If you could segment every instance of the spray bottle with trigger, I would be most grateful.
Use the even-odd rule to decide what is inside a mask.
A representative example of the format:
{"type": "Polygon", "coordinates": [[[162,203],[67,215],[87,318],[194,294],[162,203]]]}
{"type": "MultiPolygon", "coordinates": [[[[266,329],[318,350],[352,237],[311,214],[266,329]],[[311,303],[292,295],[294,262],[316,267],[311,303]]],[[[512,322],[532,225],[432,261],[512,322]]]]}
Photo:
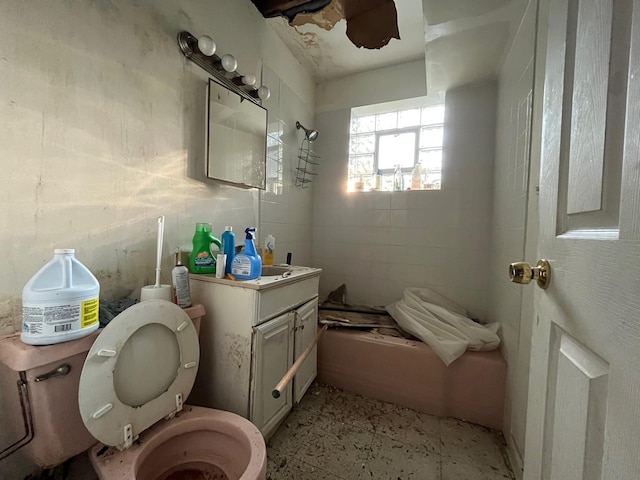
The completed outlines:
{"type": "Polygon", "coordinates": [[[262,264],[262,258],[257,254],[254,242],[255,228],[249,227],[245,229],[246,236],[244,252],[235,256],[232,262],[231,274],[238,280],[251,280],[259,278],[261,276],[262,264]]]}

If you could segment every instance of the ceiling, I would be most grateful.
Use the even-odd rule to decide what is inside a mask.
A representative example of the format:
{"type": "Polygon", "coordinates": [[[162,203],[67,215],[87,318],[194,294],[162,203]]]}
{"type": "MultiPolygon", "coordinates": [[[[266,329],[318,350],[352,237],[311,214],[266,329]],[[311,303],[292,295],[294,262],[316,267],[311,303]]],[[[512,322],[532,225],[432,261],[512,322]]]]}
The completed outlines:
{"type": "Polygon", "coordinates": [[[285,17],[268,18],[267,23],[273,28],[299,61],[308,67],[318,82],[368,70],[425,58],[427,69],[427,84],[429,91],[436,92],[495,77],[506,47],[516,31],[529,0],[395,0],[400,40],[392,38],[387,45],[379,49],[357,48],[346,35],[347,22],[340,17],[341,8],[336,8],[336,3],[347,2],[351,0],[334,0],[320,12],[296,16],[291,26],[285,17]]]}

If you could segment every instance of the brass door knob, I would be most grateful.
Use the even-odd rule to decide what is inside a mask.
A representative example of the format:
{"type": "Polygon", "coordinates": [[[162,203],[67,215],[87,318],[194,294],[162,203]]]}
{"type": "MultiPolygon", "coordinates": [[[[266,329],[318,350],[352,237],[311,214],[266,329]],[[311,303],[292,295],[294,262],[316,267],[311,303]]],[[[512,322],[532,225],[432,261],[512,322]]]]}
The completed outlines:
{"type": "Polygon", "coordinates": [[[548,288],[550,282],[551,270],[549,262],[546,260],[542,259],[537,262],[537,266],[533,267],[527,262],[518,262],[510,264],[509,269],[509,277],[512,282],[522,284],[529,284],[532,280],[536,280],[539,287],[543,289],[548,288]]]}

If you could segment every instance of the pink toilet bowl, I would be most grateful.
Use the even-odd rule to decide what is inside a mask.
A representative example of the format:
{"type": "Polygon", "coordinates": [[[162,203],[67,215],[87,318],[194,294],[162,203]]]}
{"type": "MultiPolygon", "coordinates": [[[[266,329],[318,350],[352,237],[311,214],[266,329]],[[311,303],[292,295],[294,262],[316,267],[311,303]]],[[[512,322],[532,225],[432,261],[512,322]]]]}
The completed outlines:
{"type": "Polygon", "coordinates": [[[264,440],[257,427],[244,418],[229,412],[193,406],[185,406],[180,414],[170,421],[160,422],[141,434],[133,446],[123,451],[99,444],[91,449],[90,458],[96,472],[101,480],[113,479],[148,480],[191,480],[195,479],[228,480],[264,480],[266,475],[266,450],[264,440]]]}

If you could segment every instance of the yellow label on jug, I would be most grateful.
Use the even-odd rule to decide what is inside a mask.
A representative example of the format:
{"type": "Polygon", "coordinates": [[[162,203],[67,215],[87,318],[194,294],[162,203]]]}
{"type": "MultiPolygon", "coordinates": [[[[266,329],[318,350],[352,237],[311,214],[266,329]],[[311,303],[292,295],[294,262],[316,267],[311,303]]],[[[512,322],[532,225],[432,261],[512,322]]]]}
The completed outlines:
{"type": "Polygon", "coordinates": [[[98,322],[99,318],[99,298],[89,300],[81,302],[81,328],[89,327],[93,325],[98,322]]]}

